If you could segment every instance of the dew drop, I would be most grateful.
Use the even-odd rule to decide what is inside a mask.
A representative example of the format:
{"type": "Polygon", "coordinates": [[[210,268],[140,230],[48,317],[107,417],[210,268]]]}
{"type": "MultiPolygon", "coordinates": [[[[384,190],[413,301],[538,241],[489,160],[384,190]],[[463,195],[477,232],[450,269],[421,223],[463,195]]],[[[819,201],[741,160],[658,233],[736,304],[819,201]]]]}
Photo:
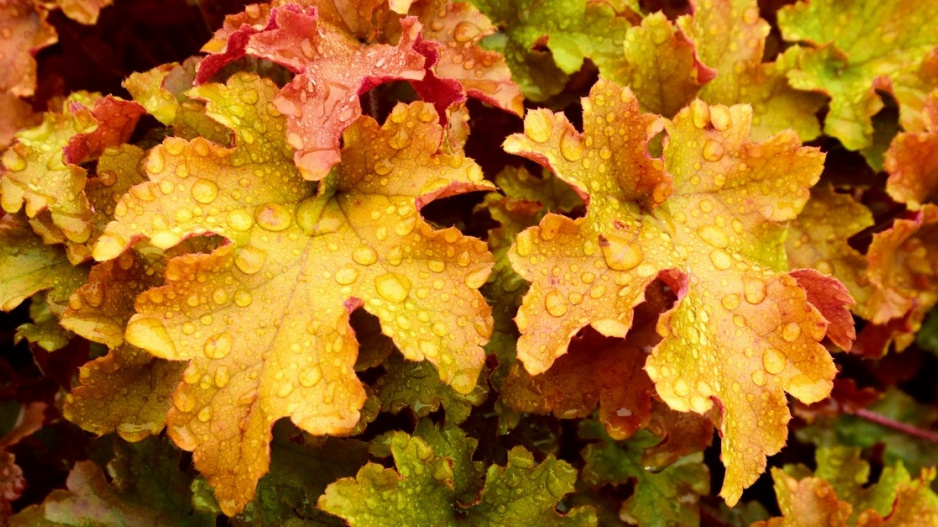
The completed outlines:
{"type": "Polygon", "coordinates": [[[445,270],[445,263],[441,261],[437,260],[428,260],[428,266],[430,270],[438,273],[445,270]]]}
{"type": "Polygon", "coordinates": [[[195,398],[185,389],[178,389],[172,394],[173,404],[178,410],[185,413],[192,411],[194,409],[196,402],[195,398]]]}
{"type": "Polygon", "coordinates": [[[641,248],[636,244],[631,243],[627,240],[614,235],[608,237],[600,236],[599,242],[605,262],[610,269],[621,271],[628,271],[635,268],[643,262],[643,254],[641,248]]]}
{"type": "Polygon", "coordinates": [[[223,366],[219,366],[216,370],[214,376],[214,382],[216,387],[220,389],[226,387],[230,380],[230,375],[227,367],[223,366]]]}
{"type": "Polygon", "coordinates": [[[227,331],[215,335],[207,339],[203,347],[203,352],[208,359],[220,359],[226,357],[232,349],[233,341],[232,335],[227,331]]]}
{"type": "Polygon", "coordinates": [[[464,278],[464,283],[469,287],[475,289],[482,287],[486,282],[490,273],[489,269],[484,267],[477,270],[467,273],[464,278]]]}
{"type": "Polygon", "coordinates": [[[288,382],[280,386],[277,392],[277,396],[283,398],[289,396],[294,390],[294,386],[292,383],[288,382]]]}
{"type": "Polygon", "coordinates": [[[582,139],[576,131],[572,128],[569,128],[564,131],[560,141],[560,148],[562,156],[569,161],[574,162],[581,159],[585,150],[582,139]]]}
{"type": "Polygon", "coordinates": [[[715,268],[719,270],[726,270],[732,266],[732,259],[728,253],[720,249],[716,249],[710,252],[709,257],[715,268]]]}
{"type": "Polygon", "coordinates": [[[198,412],[197,417],[198,420],[204,423],[210,420],[212,412],[211,406],[205,406],[198,412]]]}
{"type": "Polygon", "coordinates": [[[766,284],[761,279],[749,277],[744,277],[743,281],[744,293],[744,298],[751,304],[758,305],[766,298],[766,284]]]}
{"type": "Polygon", "coordinates": [[[719,248],[724,248],[728,245],[728,241],[727,237],[722,230],[710,225],[706,225],[698,229],[698,235],[706,242],[712,246],[719,248]]]}
{"type": "Polygon", "coordinates": [[[702,153],[705,160],[713,162],[719,161],[724,156],[724,149],[723,145],[716,141],[712,140],[708,140],[705,145],[702,153]]]}
{"type": "Polygon", "coordinates": [[[375,286],[378,293],[382,298],[391,302],[398,303],[402,302],[407,298],[412,284],[409,278],[402,274],[396,273],[386,273],[375,277],[375,286]]]}
{"type": "Polygon", "coordinates": [[[308,388],[316,385],[322,379],[322,372],[319,366],[314,365],[307,368],[302,371],[299,376],[299,383],[303,386],[308,388]]]}
{"type": "Polygon", "coordinates": [[[256,207],[254,216],[257,223],[263,229],[273,232],[279,232],[288,228],[292,222],[293,215],[290,209],[283,205],[278,203],[267,203],[267,204],[256,207]]]}
{"type": "Polygon", "coordinates": [[[763,354],[762,359],[763,365],[766,371],[771,374],[778,374],[784,369],[786,362],[785,358],[776,350],[768,347],[763,354]]]}
{"type": "Polygon", "coordinates": [[[728,310],[733,310],[737,308],[740,304],[740,298],[739,294],[732,293],[724,296],[721,301],[722,306],[728,310]]]}
{"type": "Polygon", "coordinates": [[[530,230],[518,234],[516,238],[516,251],[519,256],[526,257],[532,253],[534,246],[530,230]]]}
{"type": "Polygon", "coordinates": [[[245,290],[240,290],[235,293],[234,300],[235,304],[240,307],[246,307],[251,304],[253,299],[251,293],[245,290]]]}
{"type": "Polygon", "coordinates": [[[765,371],[760,369],[755,371],[751,374],[751,378],[753,382],[756,386],[765,386],[767,379],[765,371]]]}
{"type": "Polygon", "coordinates": [[[783,328],[782,332],[782,336],[785,341],[790,342],[794,342],[799,337],[801,333],[801,329],[799,325],[794,322],[790,322],[783,328]]]}
{"type": "Polygon", "coordinates": [[[554,290],[545,295],[545,307],[549,314],[555,317],[563,316],[568,310],[568,303],[563,294],[558,291],[554,290]]]}
{"type": "Polygon", "coordinates": [[[148,173],[153,174],[158,174],[163,171],[165,165],[165,161],[160,148],[154,148],[151,153],[147,161],[146,166],[148,173]]]}
{"type": "Polygon", "coordinates": [[[360,265],[364,265],[366,266],[374,264],[378,259],[378,255],[375,249],[369,246],[363,245],[353,250],[352,255],[353,260],[360,265]]]}
{"type": "Polygon", "coordinates": [[[462,21],[457,24],[454,29],[454,39],[458,42],[468,42],[479,36],[481,32],[480,28],[471,22],[462,21]]]}
{"type": "Polygon", "coordinates": [[[334,280],[341,285],[350,285],[356,281],[360,274],[357,268],[349,266],[342,266],[334,273],[334,280]]]}
{"type": "Polygon", "coordinates": [[[228,300],[228,294],[224,288],[217,288],[212,295],[213,300],[216,304],[221,305],[225,304],[228,300]]]}
{"type": "Polygon", "coordinates": [[[227,222],[230,227],[237,231],[244,232],[250,230],[254,224],[253,216],[244,210],[233,210],[227,216],[227,222]]]}
{"type": "Polygon", "coordinates": [[[208,204],[212,202],[217,198],[219,191],[219,187],[215,182],[205,179],[199,179],[192,185],[191,193],[194,199],[198,202],[204,204],[208,204]]]}
{"type": "Polygon", "coordinates": [[[263,268],[267,258],[267,252],[252,245],[248,245],[240,250],[235,259],[235,266],[244,273],[251,275],[255,274],[263,268]]]}

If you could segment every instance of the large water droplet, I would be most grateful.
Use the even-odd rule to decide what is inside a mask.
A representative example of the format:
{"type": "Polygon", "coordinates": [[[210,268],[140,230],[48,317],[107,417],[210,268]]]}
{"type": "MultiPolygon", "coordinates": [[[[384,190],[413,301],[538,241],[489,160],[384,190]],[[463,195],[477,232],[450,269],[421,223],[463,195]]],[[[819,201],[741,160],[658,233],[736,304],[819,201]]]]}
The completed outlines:
{"type": "Polygon", "coordinates": [[[334,280],[341,285],[349,285],[355,282],[359,276],[360,272],[356,268],[349,266],[342,266],[334,273],[334,280]]]}
{"type": "Polygon", "coordinates": [[[284,205],[277,203],[267,203],[267,204],[256,207],[254,216],[257,223],[260,227],[268,231],[277,232],[285,230],[291,225],[293,216],[292,211],[284,205]]]}
{"type": "Polygon", "coordinates": [[[366,266],[374,264],[378,259],[378,255],[375,249],[369,246],[363,245],[353,249],[352,256],[353,260],[360,265],[364,265],[366,266]]]}
{"type": "Polygon", "coordinates": [[[251,304],[253,299],[251,293],[245,290],[240,290],[235,293],[234,300],[236,305],[240,307],[246,307],[251,304]]]}
{"type": "Polygon", "coordinates": [[[9,148],[4,154],[2,160],[3,165],[12,172],[19,172],[25,170],[27,166],[27,160],[12,148],[9,148]]]}
{"type": "Polygon", "coordinates": [[[454,29],[454,39],[458,42],[467,42],[477,37],[481,34],[481,29],[473,23],[465,21],[462,21],[457,24],[454,29]]]}
{"type": "Polygon", "coordinates": [[[716,141],[712,140],[708,140],[704,146],[702,154],[707,161],[715,162],[721,160],[724,154],[724,149],[723,145],[716,141]]]}
{"type": "Polygon", "coordinates": [[[767,379],[765,371],[760,369],[755,371],[751,374],[751,378],[753,382],[756,386],[765,386],[767,379]]]}
{"type": "Polygon", "coordinates": [[[322,372],[319,366],[313,365],[303,370],[299,376],[299,381],[302,386],[307,387],[315,386],[322,378],[322,372]]]}
{"type": "Polygon", "coordinates": [[[580,160],[584,153],[585,149],[582,138],[574,129],[569,128],[563,132],[560,142],[560,148],[562,156],[569,161],[574,162],[580,160]]]}
{"type": "Polygon", "coordinates": [[[709,257],[715,268],[719,270],[725,270],[731,267],[733,261],[731,257],[727,252],[720,249],[716,249],[710,252],[709,257]]]}
{"type": "Polygon", "coordinates": [[[762,358],[763,365],[766,371],[771,374],[778,374],[784,369],[786,362],[785,358],[780,353],[780,352],[772,348],[769,348],[764,351],[762,358]]]}
{"type": "Polygon", "coordinates": [[[615,235],[604,236],[600,235],[599,244],[602,251],[605,262],[610,269],[621,271],[628,271],[638,266],[643,260],[643,254],[640,246],[628,240],[615,235]]]}
{"type": "Polygon", "coordinates": [[[224,388],[230,381],[230,375],[227,367],[223,366],[219,366],[216,370],[214,376],[214,383],[217,388],[224,388]]]}
{"type": "Polygon", "coordinates": [[[206,357],[210,359],[220,359],[226,357],[232,349],[233,341],[232,335],[228,332],[223,332],[208,338],[204,344],[203,351],[206,357]]]}
{"type": "Polygon", "coordinates": [[[375,283],[376,289],[379,295],[386,300],[396,303],[402,302],[407,298],[412,284],[409,278],[402,274],[396,273],[386,273],[375,277],[375,283]]]}
{"type": "Polygon", "coordinates": [[[567,300],[561,292],[554,290],[545,295],[545,307],[549,314],[556,317],[564,316],[568,309],[568,304],[567,300]]]}
{"type": "Polygon", "coordinates": [[[204,204],[208,204],[212,202],[217,198],[219,191],[219,187],[215,182],[205,179],[199,179],[192,185],[191,193],[194,199],[198,202],[204,204]]]}
{"type": "Polygon", "coordinates": [[[710,225],[706,225],[699,228],[697,232],[700,237],[706,242],[711,245],[718,248],[725,248],[728,244],[728,238],[722,230],[710,225]]]}
{"type": "Polygon", "coordinates": [[[261,270],[266,262],[267,252],[252,245],[248,245],[240,250],[235,259],[235,264],[237,268],[246,274],[255,274],[261,270]]]}
{"type": "Polygon", "coordinates": [[[760,304],[766,297],[766,283],[760,279],[751,277],[744,277],[743,281],[744,291],[744,297],[746,301],[752,304],[760,304]]]}
{"type": "Polygon", "coordinates": [[[794,342],[799,337],[801,333],[801,329],[799,325],[795,322],[791,322],[786,324],[782,331],[782,336],[785,341],[790,342],[794,342]]]}

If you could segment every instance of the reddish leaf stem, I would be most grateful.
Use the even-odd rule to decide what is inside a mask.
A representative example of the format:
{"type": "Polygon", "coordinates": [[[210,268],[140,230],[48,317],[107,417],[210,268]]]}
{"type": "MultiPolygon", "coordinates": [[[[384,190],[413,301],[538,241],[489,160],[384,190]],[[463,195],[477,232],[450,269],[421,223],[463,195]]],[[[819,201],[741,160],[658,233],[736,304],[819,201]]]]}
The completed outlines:
{"type": "Polygon", "coordinates": [[[938,432],[934,432],[922,429],[906,423],[900,422],[866,409],[858,409],[854,414],[856,416],[884,427],[892,429],[901,432],[910,436],[926,440],[931,442],[938,443],[938,432]]]}

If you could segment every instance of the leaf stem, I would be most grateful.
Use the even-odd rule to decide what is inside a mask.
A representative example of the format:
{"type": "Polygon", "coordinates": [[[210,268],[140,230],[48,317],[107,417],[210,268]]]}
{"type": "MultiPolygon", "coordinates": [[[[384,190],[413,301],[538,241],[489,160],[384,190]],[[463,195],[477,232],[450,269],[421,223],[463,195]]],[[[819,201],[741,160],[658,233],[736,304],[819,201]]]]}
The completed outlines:
{"type": "Polygon", "coordinates": [[[938,432],[924,430],[912,425],[898,421],[892,419],[864,408],[861,408],[854,412],[856,416],[881,426],[895,430],[910,436],[926,440],[934,443],[938,443],[938,432]]]}

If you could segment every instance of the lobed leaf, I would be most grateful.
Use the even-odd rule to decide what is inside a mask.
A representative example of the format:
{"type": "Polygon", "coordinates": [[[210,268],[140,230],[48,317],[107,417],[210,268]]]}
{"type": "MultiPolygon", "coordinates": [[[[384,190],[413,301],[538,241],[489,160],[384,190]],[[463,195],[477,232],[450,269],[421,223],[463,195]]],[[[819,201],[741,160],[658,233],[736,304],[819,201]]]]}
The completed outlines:
{"type": "Polygon", "coordinates": [[[609,80],[632,89],[643,111],[660,114],[671,118],[683,107],[694,98],[700,89],[716,75],[716,71],[701,62],[694,47],[681,30],[677,30],[662,13],[658,12],[645,17],[640,25],[629,29],[625,36],[624,54],[619,61],[613,61],[602,73],[609,80]]]}
{"type": "Polygon", "coordinates": [[[486,38],[484,44],[503,55],[525,97],[535,102],[544,101],[561,91],[570,74],[579,70],[584,60],[589,57],[604,73],[606,66],[619,60],[626,33],[630,25],[626,17],[634,14],[630,9],[618,9],[611,3],[589,0],[551,0],[534,2],[530,0],[472,0],[480,11],[502,30],[498,33],[486,38]],[[550,51],[542,51],[544,46],[550,51]]]}
{"type": "Polygon", "coordinates": [[[709,472],[700,453],[685,457],[660,471],[652,472],[646,469],[642,458],[644,450],[658,443],[659,439],[646,432],[639,432],[632,440],[617,443],[597,429],[595,423],[585,422],[581,427],[581,435],[583,429],[596,428],[586,434],[604,440],[590,444],[581,452],[586,464],[583,470],[583,480],[590,486],[613,485],[624,485],[634,480],[634,492],[622,504],[619,517],[628,523],[646,526],[663,526],[678,525],[694,527],[700,524],[699,498],[709,492],[709,472]]]}
{"type": "Polygon", "coordinates": [[[209,114],[235,131],[236,147],[227,149],[198,138],[191,142],[171,137],[151,152],[145,165],[151,181],[135,187],[118,205],[117,216],[94,249],[97,260],[116,258],[132,240],[146,235],[155,247],[169,247],[188,237],[213,233],[231,241],[209,254],[184,255],[168,262],[165,286],[140,294],[125,339],[161,358],[189,362],[168,417],[169,435],[183,448],[194,452],[195,464],[216,490],[222,510],[233,515],[251,499],[257,479],[267,471],[270,427],[279,417],[290,416],[299,427],[314,434],[347,434],[356,424],[366,395],[354,373],[358,344],[348,321],[351,312],[362,306],[381,320],[382,329],[409,360],[428,360],[438,368],[440,378],[463,394],[472,391],[484,361],[481,346],[491,334],[490,310],[477,290],[488,276],[492,261],[482,242],[463,236],[456,229],[433,230],[418,214],[423,205],[440,197],[489,188],[476,164],[459,153],[439,154],[443,131],[432,106],[422,103],[397,107],[383,127],[365,117],[346,132],[342,163],[318,189],[302,179],[293,164],[291,148],[283,140],[285,119],[272,104],[278,89],[271,82],[240,73],[223,85],[205,84],[192,93],[207,100],[209,114]]]}
{"type": "Polygon", "coordinates": [[[546,370],[555,359],[566,352],[571,336],[588,324],[607,336],[623,337],[632,323],[632,309],[643,300],[645,287],[660,276],[679,297],[675,307],[660,318],[657,329],[664,339],[654,348],[645,368],[664,401],[675,410],[705,413],[716,404],[722,413],[723,460],[728,470],[722,494],[731,505],[765,467],[765,456],[778,451],[784,445],[789,417],[785,391],[808,403],[828,395],[836,369],[827,351],[819,344],[829,325],[794,278],[787,274],[784,250],[785,224],[799,213],[821,171],[823,157],[815,150],[802,147],[793,132],[784,132],[760,144],[749,141],[751,110],[741,106],[729,108],[694,102],[670,122],[662,160],[647,154],[647,143],[663,125],[656,117],[641,114],[632,92],[601,80],[584,101],[584,133],[577,132],[565,117],[541,109],[527,114],[524,135],[509,136],[504,148],[541,163],[577,189],[588,203],[587,216],[576,220],[548,214],[538,227],[521,232],[509,256],[515,269],[532,284],[516,319],[519,328],[518,357],[532,375],[546,370]]]}
{"type": "Polygon", "coordinates": [[[255,27],[245,24],[235,31],[223,30],[227,39],[225,47],[201,61],[196,78],[198,84],[207,81],[224,65],[246,54],[270,60],[297,73],[296,77],[282,89],[274,103],[277,109],[287,116],[287,140],[296,150],[295,161],[306,179],[320,180],[327,176],[330,169],[340,161],[339,137],[362,113],[358,96],[371,88],[391,80],[420,80],[424,78],[426,57],[417,47],[421,25],[412,18],[402,19],[403,33],[397,46],[374,44],[364,45],[349,35],[319,19],[315,8],[303,9],[293,3],[270,10],[267,20],[255,27]]]}
{"type": "Polygon", "coordinates": [[[877,89],[890,94],[899,105],[900,123],[906,130],[917,130],[924,99],[936,86],[927,71],[935,67],[938,56],[934,51],[938,43],[938,37],[929,24],[938,14],[938,5],[906,0],[864,1],[847,4],[841,0],[814,0],[783,7],[778,13],[778,23],[785,40],[807,44],[792,51],[795,67],[788,72],[789,81],[796,89],[817,91],[831,97],[830,110],[825,121],[825,133],[837,138],[850,150],[861,149],[871,144],[873,132],[871,117],[884,107],[877,89]]]}
{"type": "MultiPolygon", "coordinates": [[[[784,52],[773,62],[763,62],[766,38],[771,30],[769,24],[760,18],[757,0],[716,0],[700,3],[695,13],[678,19],[679,26],[696,48],[699,59],[703,64],[716,70],[716,77],[702,87],[698,96],[707,103],[729,105],[747,103],[752,106],[752,127],[749,135],[756,141],[762,141],[786,129],[793,129],[804,142],[813,139],[821,132],[815,115],[824,103],[823,96],[793,89],[785,77],[795,66],[796,52],[784,52]]],[[[807,89],[802,86],[794,86],[802,90],[807,89]]]]}
{"type": "Polygon", "coordinates": [[[490,466],[486,474],[484,487],[475,501],[461,506],[457,500],[467,484],[466,474],[480,470],[470,462],[475,441],[459,441],[458,436],[447,439],[445,430],[442,435],[435,433],[429,443],[418,437],[412,437],[400,432],[392,433],[390,447],[397,471],[370,463],[360,470],[355,478],[345,478],[331,484],[319,501],[319,507],[342,518],[352,526],[433,525],[480,525],[533,523],[539,525],[596,525],[596,517],[589,508],[576,508],[564,515],[556,512],[556,502],[572,490],[577,473],[571,466],[550,456],[537,466],[532,455],[520,446],[508,452],[508,464],[504,467],[490,466]]]}
{"type": "Polygon", "coordinates": [[[77,164],[100,157],[106,147],[119,145],[128,139],[139,117],[144,113],[143,108],[135,103],[108,96],[102,97],[85,93],[72,94],[64,104],[62,113],[47,112],[40,126],[17,133],[15,142],[3,153],[2,163],[5,170],[0,179],[0,203],[6,212],[17,213],[25,204],[26,213],[31,219],[47,208],[51,213],[52,222],[63,231],[68,240],[78,243],[87,242],[92,233],[93,209],[84,191],[88,171],[77,164]]]}

